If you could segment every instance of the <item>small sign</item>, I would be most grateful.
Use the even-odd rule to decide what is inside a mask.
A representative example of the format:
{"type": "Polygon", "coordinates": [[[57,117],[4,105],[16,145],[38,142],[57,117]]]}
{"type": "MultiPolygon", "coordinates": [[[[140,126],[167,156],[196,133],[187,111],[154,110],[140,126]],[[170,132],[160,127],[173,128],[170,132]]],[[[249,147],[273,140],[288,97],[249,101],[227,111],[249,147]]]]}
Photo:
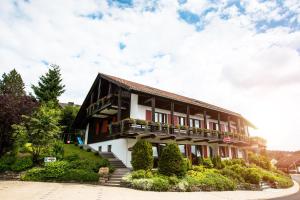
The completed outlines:
{"type": "Polygon", "coordinates": [[[44,160],[45,163],[54,162],[56,161],[56,157],[45,157],[44,160]]]}

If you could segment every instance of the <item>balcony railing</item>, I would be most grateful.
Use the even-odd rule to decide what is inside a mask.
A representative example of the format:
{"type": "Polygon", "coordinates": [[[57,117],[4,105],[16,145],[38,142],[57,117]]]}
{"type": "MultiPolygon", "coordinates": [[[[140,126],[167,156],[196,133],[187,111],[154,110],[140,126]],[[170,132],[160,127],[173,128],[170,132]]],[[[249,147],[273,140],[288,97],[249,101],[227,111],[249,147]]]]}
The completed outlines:
{"type": "Polygon", "coordinates": [[[109,95],[97,100],[96,102],[91,104],[86,110],[87,111],[87,115],[91,115],[95,113],[99,110],[100,110],[105,107],[109,105],[117,105],[117,99],[116,95],[109,95]]]}
{"type": "Polygon", "coordinates": [[[142,120],[136,119],[124,119],[123,121],[117,122],[112,123],[110,127],[110,135],[137,135],[142,134],[145,138],[147,134],[153,134],[157,136],[172,136],[180,138],[184,137],[189,138],[194,140],[201,139],[205,140],[209,142],[223,142],[224,138],[229,138],[228,143],[241,142],[248,144],[250,140],[246,135],[237,133],[223,132],[215,130],[183,126],[176,125],[176,126],[160,123],[142,120]]]}

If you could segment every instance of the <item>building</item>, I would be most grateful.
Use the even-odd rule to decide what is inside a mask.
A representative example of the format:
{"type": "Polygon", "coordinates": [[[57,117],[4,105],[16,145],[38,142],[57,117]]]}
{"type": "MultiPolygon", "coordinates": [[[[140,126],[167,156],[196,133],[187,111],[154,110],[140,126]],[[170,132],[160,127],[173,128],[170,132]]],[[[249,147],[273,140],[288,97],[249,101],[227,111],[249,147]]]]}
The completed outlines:
{"type": "Polygon", "coordinates": [[[222,159],[235,158],[246,158],[246,149],[249,148],[250,143],[248,127],[256,128],[246,119],[241,115],[232,111],[197,100],[161,90],[123,79],[112,76],[99,73],[95,80],[82,105],[73,125],[75,129],[85,129],[85,142],[90,148],[104,152],[111,152],[124,163],[127,167],[131,167],[131,150],[136,141],[140,139],[144,139],[150,141],[153,145],[154,157],[159,157],[162,149],[166,143],[175,142],[179,145],[181,152],[194,163],[198,163],[199,157],[210,157],[219,155],[222,159]]]}

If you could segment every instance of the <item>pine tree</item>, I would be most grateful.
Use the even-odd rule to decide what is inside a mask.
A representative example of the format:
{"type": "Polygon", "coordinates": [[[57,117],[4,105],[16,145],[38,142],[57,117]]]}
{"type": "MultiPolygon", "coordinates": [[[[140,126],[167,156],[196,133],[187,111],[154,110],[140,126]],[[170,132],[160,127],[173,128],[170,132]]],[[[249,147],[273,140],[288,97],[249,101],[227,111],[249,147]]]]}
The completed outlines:
{"type": "Polygon", "coordinates": [[[6,95],[21,96],[25,95],[25,89],[24,91],[25,86],[20,74],[14,69],[13,70],[8,73],[9,74],[4,73],[2,76],[2,80],[0,80],[0,95],[6,95]]]}
{"type": "Polygon", "coordinates": [[[64,91],[65,85],[62,84],[62,80],[59,66],[57,65],[51,65],[50,68],[46,74],[41,76],[37,86],[33,85],[32,84],[32,88],[38,100],[42,102],[49,102],[51,101],[57,104],[58,104],[58,98],[62,93],[63,95],[64,91]]]}

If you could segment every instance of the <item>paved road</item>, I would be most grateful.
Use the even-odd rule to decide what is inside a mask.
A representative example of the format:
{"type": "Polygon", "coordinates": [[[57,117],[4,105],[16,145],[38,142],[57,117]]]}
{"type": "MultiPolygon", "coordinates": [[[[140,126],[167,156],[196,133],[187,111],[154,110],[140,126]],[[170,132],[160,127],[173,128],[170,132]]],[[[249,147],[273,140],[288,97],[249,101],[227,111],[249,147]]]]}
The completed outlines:
{"type": "MultiPolygon", "coordinates": [[[[197,200],[201,199],[206,200],[246,200],[268,199],[276,197],[295,193],[298,189],[298,185],[288,189],[277,189],[279,190],[272,189],[264,191],[235,191],[213,192],[161,192],[139,191],[126,188],[110,187],[95,185],[59,183],[46,183],[32,182],[10,181],[0,181],[0,200],[61,200],[59,199],[68,200],[142,200],[160,200],[164,199],[181,200],[197,200]]],[[[297,196],[296,200],[300,200],[297,196]]],[[[289,197],[284,199],[290,199],[289,197]]]]}
{"type": "MultiPolygon", "coordinates": [[[[300,190],[295,194],[284,197],[278,198],[274,198],[270,200],[300,200],[300,190]]],[[[293,179],[299,183],[300,186],[300,175],[293,175],[293,179]]]]}

